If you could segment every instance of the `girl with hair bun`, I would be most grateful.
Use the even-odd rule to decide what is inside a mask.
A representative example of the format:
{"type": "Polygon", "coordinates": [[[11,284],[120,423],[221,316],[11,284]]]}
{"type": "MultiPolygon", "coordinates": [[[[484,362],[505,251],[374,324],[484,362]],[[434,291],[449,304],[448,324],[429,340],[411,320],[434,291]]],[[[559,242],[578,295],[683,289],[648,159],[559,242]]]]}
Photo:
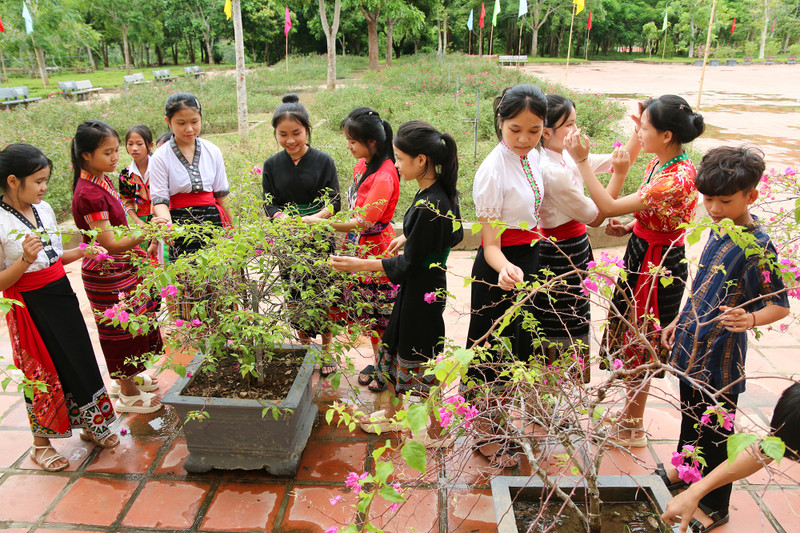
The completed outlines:
{"type": "MultiPolygon", "coordinates": [[[[389,123],[381,118],[377,111],[366,107],[355,108],[342,122],[341,126],[347,140],[347,148],[358,161],[353,171],[354,178],[347,192],[347,202],[351,218],[345,222],[333,222],[331,227],[340,232],[346,232],[345,249],[363,259],[387,257],[387,251],[396,236],[391,223],[399,196],[399,182],[392,142],[393,132],[389,123]]],[[[372,330],[371,341],[374,357],[378,356],[380,342],[388,323],[397,290],[386,275],[367,275],[360,278],[352,290],[341,296],[349,309],[362,308],[364,303],[369,304],[364,311],[359,311],[357,316],[346,316],[338,309],[333,309],[333,317],[347,321],[368,324],[372,330]]],[[[383,392],[386,388],[386,382],[377,370],[374,364],[370,364],[359,373],[358,382],[374,392],[383,392]]],[[[322,217],[310,216],[303,220],[310,223],[321,222],[322,217]]]]}
{"type": "MultiPolygon", "coordinates": [[[[370,433],[391,431],[394,427],[391,420],[402,407],[402,395],[414,390],[425,394],[433,383],[433,376],[424,376],[425,364],[442,352],[445,329],[443,315],[445,300],[436,294],[446,291],[446,263],[451,248],[463,239],[463,229],[454,230],[453,220],[460,220],[457,187],[458,164],[457,147],[451,135],[441,133],[428,123],[413,120],[402,125],[393,139],[397,170],[404,181],[416,181],[419,189],[404,217],[402,236],[395,239],[387,251],[392,254],[403,248],[403,252],[396,256],[380,259],[338,256],[331,257],[333,269],[346,272],[384,272],[392,283],[399,284],[400,288],[382,342],[378,358],[378,370],[388,381],[390,390],[400,401],[391,403],[386,410],[376,412],[361,423],[361,429],[370,433]]],[[[423,444],[436,444],[443,428],[431,413],[429,432],[419,436],[423,444]]]]}
{"type": "MultiPolygon", "coordinates": [[[[272,121],[275,137],[283,150],[267,159],[263,164],[262,183],[266,215],[272,219],[285,216],[316,217],[323,219],[340,210],[339,186],[336,166],[331,156],[310,146],[311,127],[309,115],[296,94],[291,93],[284,96],[281,103],[274,111],[272,121]]],[[[317,325],[309,322],[308,317],[302,316],[293,324],[302,342],[306,342],[317,335],[317,325]]],[[[332,238],[308,243],[316,247],[320,257],[327,257],[333,250],[332,238]]],[[[323,363],[319,371],[325,377],[336,371],[336,363],[323,363]]],[[[325,330],[322,334],[323,349],[326,353],[331,340],[331,333],[325,330]]],[[[296,304],[300,300],[301,288],[294,288],[290,299],[296,304]]],[[[317,278],[303,282],[308,286],[318,286],[326,280],[317,278]]],[[[283,276],[288,279],[290,272],[284,272],[283,276]]]]}
{"type": "MultiPolygon", "coordinates": [[[[669,356],[665,348],[660,347],[659,324],[668,325],[678,314],[688,272],[685,260],[684,229],[679,226],[694,220],[698,199],[695,183],[696,169],[682,147],[701,135],[704,130],[703,117],[693,111],[684,99],[674,94],[644,101],[640,106],[640,118],[635,129],[643,152],[655,154],[646,168],[644,180],[636,193],[617,199],[610,195],[592,172],[589,157],[590,141],[577,130],[565,138],[566,148],[576,162],[591,196],[601,212],[610,217],[633,213],[635,220],[626,224],[610,219],[605,233],[617,236],[631,235],[623,258],[628,277],[617,280],[618,288],[613,298],[606,331],[601,347],[601,355],[607,367],[616,359],[622,360],[624,368],[631,369],[651,361],[653,351],[662,362],[669,356]],[[672,281],[664,286],[661,282],[662,274],[650,272],[653,266],[669,271],[672,281]],[[646,335],[647,341],[640,340],[640,334],[646,335]]],[[[647,445],[643,416],[649,389],[649,382],[629,378],[627,400],[621,413],[615,417],[616,427],[608,439],[619,446],[642,447],[647,445]]]]}
{"type": "Polygon", "coordinates": [[[79,302],[66,275],[63,265],[105,251],[101,246],[64,251],[53,208],[43,200],[53,163],[38,149],[28,144],[15,143],[0,151],[0,247],[0,288],[5,298],[16,300],[24,305],[12,305],[6,314],[14,363],[28,380],[47,383],[47,388],[32,387],[32,397],[24,396],[33,438],[30,459],[47,472],[64,471],[69,465],[68,460],[51,446],[51,439],[71,437],[73,428],[83,430],[80,438],[108,448],[119,445],[119,438],[110,428],[116,418],[99,370],[88,331],[81,314],[79,302]]]}

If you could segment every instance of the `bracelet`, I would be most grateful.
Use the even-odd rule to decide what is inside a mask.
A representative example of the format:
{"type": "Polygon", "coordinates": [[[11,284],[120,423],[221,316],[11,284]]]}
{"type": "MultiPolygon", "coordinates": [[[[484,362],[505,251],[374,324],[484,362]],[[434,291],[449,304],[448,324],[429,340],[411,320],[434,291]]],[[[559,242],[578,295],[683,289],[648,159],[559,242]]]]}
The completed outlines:
{"type": "Polygon", "coordinates": [[[586,157],[581,160],[576,162],[576,164],[580,164],[588,160],[588,156],[586,157]]]}
{"type": "Polygon", "coordinates": [[[756,321],[754,313],[750,312],[752,313],[748,313],[751,315],[753,322],[751,329],[755,327],[756,327],[756,321]]]}
{"type": "Polygon", "coordinates": [[[30,265],[32,262],[27,260],[24,255],[23,253],[21,256],[21,260],[26,263],[30,265]]]}

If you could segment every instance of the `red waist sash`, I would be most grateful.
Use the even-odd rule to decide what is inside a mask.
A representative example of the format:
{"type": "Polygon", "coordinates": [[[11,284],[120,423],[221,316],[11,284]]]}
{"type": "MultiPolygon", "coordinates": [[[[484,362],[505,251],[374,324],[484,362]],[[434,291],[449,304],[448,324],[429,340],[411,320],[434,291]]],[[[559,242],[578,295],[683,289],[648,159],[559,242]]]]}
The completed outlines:
{"type": "Polygon", "coordinates": [[[535,240],[541,238],[541,234],[538,227],[532,230],[514,229],[506,229],[501,235],[501,247],[529,244],[535,240]]]}
{"type": "Polygon", "coordinates": [[[170,197],[169,209],[176,209],[200,206],[216,206],[220,215],[223,226],[232,228],[232,224],[221,204],[217,198],[210,192],[202,191],[204,192],[184,193],[176,194],[170,197]]]}
{"type": "Polygon", "coordinates": [[[657,291],[659,283],[659,276],[650,273],[651,267],[661,265],[665,247],[673,246],[682,246],[684,242],[684,230],[679,230],[672,232],[659,232],[645,227],[637,221],[633,228],[634,234],[647,241],[649,245],[643,259],[633,296],[634,312],[634,318],[639,319],[646,315],[650,309],[654,318],[659,318],[659,312],[657,298],[657,291]]]}
{"type": "Polygon", "coordinates": [[[544,237],[554,238],[558,241],[561,241],[582,236],[586,233],[586,225],[575,220],[573,220],[564,224],[551,228],[541,228],[541,232],[544,237]]]}
{"type": "MultiPolygon", "coordinates": [[[[28,379],[45,382],[49,387],[46,393],[35,387],[32,405],[38,423],[48,429],[60,434],[66,432],[70,427],[64,394],[56,370],[49,353],[26,306],[14,305],[6,316],[15,364],[28,379]]],[[[60,260],[44,270],[24,274],[15,284],[3,291],[4,297],[16,300],[24,303],[23,293],[39,289],[66,276],[63,264],[60,260]]]]}

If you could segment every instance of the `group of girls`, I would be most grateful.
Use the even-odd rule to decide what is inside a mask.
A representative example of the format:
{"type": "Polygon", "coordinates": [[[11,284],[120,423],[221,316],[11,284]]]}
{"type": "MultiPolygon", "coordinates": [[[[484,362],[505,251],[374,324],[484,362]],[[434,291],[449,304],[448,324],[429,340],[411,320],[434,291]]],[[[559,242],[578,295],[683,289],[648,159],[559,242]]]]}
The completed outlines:
{"type": "MultiPolygon", "coordinates": [[[[91,119],[79,125],[70,146],[73,174],[72,214],[83,240],[79,247],[65,252],[53,209],[43,199],[53,163],[37,148],[23,143],[11,144],[0,153],[0,284],[5,296],[24,303],[7,312],[15,363],[29,380],[46,382],[46,391],[34,386],[31,398],[26,395],[26,406],[34,440],[30,458],[45,471],[61,471],[69,466],[67,459],[51,446],[50,439],[70,437],[73,428],[81,430],[80,438],[104,448],[117,447],[120,438],[110,429],[118,413],[154,413],[163,407],[153,391],[159,389],[157,379],[143,372],[145,360],[163,349],[159,329],[132,335],[124,325],[123,315],[154,314],[160,302],[148,298],[118,310],[120,301],[141,283],[138,266],[147,255],[141,246],[146,244],[152,255],[158,255],[159,244],[144,231],[137,237],[116,238],[114,227],[165,225],[174,221],[230,224],[221,200],[228,194],[228,182],[219,148],[198,138],[202,119],[201,105],[194,95],[179,92],[170,96],[165,104],[165,120],[171,131],[159,139],[160,147],[153,153],[152,133],[146,126],[134,126],[125,135],[125,146],[133,161],[119,176],[119,193],[111,179],[119,160],[119,135],[109,124],[91,119]],[[63,265],[82,258],[81,273],[86,294],[94,313],[101,347],[112,384],[106,391],[76,296],[69,283],[63,265]],[[109,393],[119,395],[113,405],[109,393]],[[117,316],[118,327],[108,319],[117,316]]],[[[168,250],[173,259],[199,245],[175,239],[168,250]]]]}

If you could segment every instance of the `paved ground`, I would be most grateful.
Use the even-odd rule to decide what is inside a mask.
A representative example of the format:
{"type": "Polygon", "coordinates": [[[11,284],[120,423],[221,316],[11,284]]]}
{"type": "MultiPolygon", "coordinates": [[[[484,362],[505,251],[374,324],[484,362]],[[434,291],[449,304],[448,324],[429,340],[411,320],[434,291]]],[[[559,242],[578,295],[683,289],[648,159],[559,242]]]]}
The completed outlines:
{"type": "MultiPolygon", "coordinates": [[[[328,500],[334,494],[342,494],[344,503],[353,496],[342,484],[348,471],[362,471],[370,464],[372,451],[383,439],[328,427],[321,413],[296,478],[276,478],[260,472],[218,471],[203,475],[189,475],[181,468],[188,451],[174,411],[152,415],[123,415],[117,428],[128,431],[117,450],[99,450],[79,440],[76,436],[55,445],[72,462],[69,471],[53,474],[41,472],[27,456],[31,440],[21,394],[10,390],[0,394],[0,529],[15,533],[39,531],[126,531],[259,531],[294,532],[323,531],[333,525],[351,521],[352,510],[344,505],[331,506],[328,500]]],[[[490,532],[496,529],[488,482],[496,474],[478,454],[468,453],[444,462],[432,453],[429,465],[438,474],[419,484],[407,469],[397,472],[400,482],[417,487],[412,499],[400,509],[387,530],[394,532],[490,532]]],[[[732,523],[717,530],[721,533],[797,531],[800,490],[797,466],[786,461],[768,484],[766,474],[757,474],[737,485],[733,496],[732,523]]],[[[784,334],[769,333],[749,352],[747,370],[754,379],[740,401],[745,415],[737,420],[764,427],[786,378],[798,370],[796,356],[800,343],[800,328],[794,327],[784,334]]],[[[609,453],[604,460],[602,473],[647,473],[674,450],[680,415],[665,399],[676,394],[675,382],[668,380],[659,384],[661,400],[653,401],[644,418],[652,440],[647,448],[633,449],[634,454],[609,453]]],[[[461,343],[465,337],[467,292],[461,280],[471,269],[472,253],[457,252],[452,255],[450,287],[459,303],[446,311],[448,335],[461,343]]],[[[96,332],[82,288],[78,268],[70,267],[69,277],[82,302],[83,313],[96,343],[96,332]]],[[[336,394],[318,384],[314,390],[322,413],[336,394]]],[[[3,366],[11,360],[4,320],[0,330],[0,352],[3,366]]],[[[359,398],[370,407],[388,400],[363,390],[359,398]]],[[[168,371],[161,374],[162,396],[176,376],[168,371]]],[[[351,352],[359,368],[369,348],[364,346],[351,352]]],[[[528,476],[530,469],[524,462],[512,473],[528,476]]]]}
{"type": "MultiPolygon", "coordinates": [[[[779,167],[800,165],[800,131],[796,117],[800,107],[800,65],[739,65],[706,68],[700,110],[708,126],[707,132],[696,142],[703,149],[722,144],[749,142],[760,145],[767,155],[767,165],[779,167]]],[[[633,110],[638,100],[670,93],[684,97],[692,107],[696,109],[702,68],[683,64],[654,64],[623,62],[591,62],[570,66],[567,73],[565,65],[549,64],[530,64],[524,70],[553,82],[564,84],[566,72],[567,86],[571,89],[587,92],[606,93],[621,100],[633,110]]]]}

